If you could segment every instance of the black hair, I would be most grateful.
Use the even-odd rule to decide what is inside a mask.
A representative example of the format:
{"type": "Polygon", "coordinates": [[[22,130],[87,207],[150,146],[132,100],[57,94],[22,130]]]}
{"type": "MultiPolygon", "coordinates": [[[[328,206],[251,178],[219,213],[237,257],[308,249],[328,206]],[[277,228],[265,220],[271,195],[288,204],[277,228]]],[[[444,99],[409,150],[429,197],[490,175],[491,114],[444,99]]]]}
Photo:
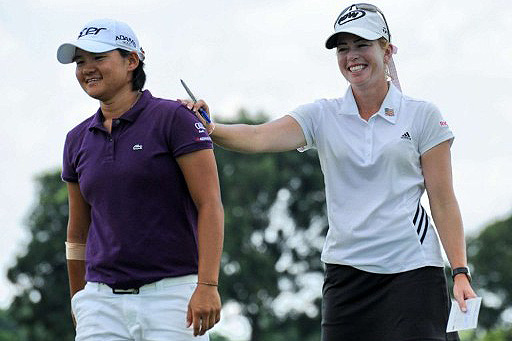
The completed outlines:
{"type": "MultiPolygon", "coordinates": [[[[139,59],[139,64],[135,70],[133,71],[132,86],[132,90],[135,91],[141,91],[143,88],[146,81],[146,75],[144,69],[144,63],[143,61],[139,59]]],[[[118,50],[122,57],[126,57],[125,58],[129,56],[131,52],[123,49],[118,48],[117,50],[118,50]]]]}

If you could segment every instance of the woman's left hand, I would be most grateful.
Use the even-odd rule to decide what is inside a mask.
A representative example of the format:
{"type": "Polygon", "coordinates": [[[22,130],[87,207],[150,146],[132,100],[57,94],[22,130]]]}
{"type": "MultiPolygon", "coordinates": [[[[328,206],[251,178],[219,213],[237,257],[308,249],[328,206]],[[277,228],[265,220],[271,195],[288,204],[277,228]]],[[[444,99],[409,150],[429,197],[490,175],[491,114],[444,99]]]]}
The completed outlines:
{"type": "Polygon", "coordinates": [[[211,135],[215,128],[215,123],[211,120],[211,116],[208,105],[201,98],[199,101],[195,102],[191,100],[183,99],[178,99],[177,101],[186,106],[189,110],[193,111],[196,116],[201,122],[207,130],[209,136],[211,135]],[[199,111],[199,109],[204,110],[210,118],[210,122],[206,121],[199,111]]]}
{"type": "Polygon", "coordinates": [[[464,274],[460,274],[454,277],[454,285],[453,290],[454,296],[462,312],[466,312],[467,308],[465,300],[477,297],[477,296],[472,288],[468,278],[464,274]]]}
{"type": "Polygon", "coordinates": [[[187,316],[187,327],[193,326],[194,332],[194,336],[203,335],[216,324],[220,321],[221,302],[217,287],[213,286],[198,284],[189,302],[187,316]]]}

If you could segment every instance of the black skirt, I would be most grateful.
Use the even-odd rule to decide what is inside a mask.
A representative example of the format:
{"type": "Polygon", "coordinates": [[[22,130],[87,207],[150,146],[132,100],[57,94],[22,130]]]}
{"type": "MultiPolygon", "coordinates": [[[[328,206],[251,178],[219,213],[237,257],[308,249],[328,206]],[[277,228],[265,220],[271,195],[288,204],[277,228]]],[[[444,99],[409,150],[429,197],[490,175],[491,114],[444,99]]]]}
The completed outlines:
{"type": "Polygon", "coordinates": [[[396,274],[378,274],[365,272],[349,266],[327,264],[323,289],[322,330],[322,341],[400,341],[459,340],[457,333],[446,333],[447,322],[451,303],[448,293],[443,269],[439,267],[427,267],[396,274]]]}

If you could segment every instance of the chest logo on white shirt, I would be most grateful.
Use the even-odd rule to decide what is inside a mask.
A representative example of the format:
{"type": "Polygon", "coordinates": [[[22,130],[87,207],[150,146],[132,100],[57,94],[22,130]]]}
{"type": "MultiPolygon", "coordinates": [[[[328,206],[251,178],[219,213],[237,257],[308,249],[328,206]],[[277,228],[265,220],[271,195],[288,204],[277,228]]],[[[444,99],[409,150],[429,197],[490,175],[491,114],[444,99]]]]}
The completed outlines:
{"type": "Polygon", "coordinates": [[[411,140],[411,136],[410,136],[409,132],[405,132],[401,137],[401,139],[410,140],[411,140]]]}
{"type": "Polygon", "coordinates": [[[135,151],[140,150],[144,149],[143,148],[143,145],[141,144],[135,144],[132,149],[135,151]]]}

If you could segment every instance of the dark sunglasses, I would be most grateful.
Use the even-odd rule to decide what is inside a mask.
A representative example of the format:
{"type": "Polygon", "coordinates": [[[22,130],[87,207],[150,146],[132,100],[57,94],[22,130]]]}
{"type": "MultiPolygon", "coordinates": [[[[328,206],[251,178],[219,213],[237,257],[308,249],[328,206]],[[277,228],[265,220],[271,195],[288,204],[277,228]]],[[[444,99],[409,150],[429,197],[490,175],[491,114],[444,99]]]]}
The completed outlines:
{"type": "Polygon", "coordinates": [[[354,10],[362,10],[377,13],[379,13],[383,19],[385,23],[388,36],[389,36],[389,42],[391,42],[391,36],[388,24],[387,23],[386,19],[382,11],[376,6],[372,4],[366,3],[356,3],[358,4],[353,4],[344,9],[340,14],[335,22],[335,27],[339,19],[348,12],[354,10]]]}

